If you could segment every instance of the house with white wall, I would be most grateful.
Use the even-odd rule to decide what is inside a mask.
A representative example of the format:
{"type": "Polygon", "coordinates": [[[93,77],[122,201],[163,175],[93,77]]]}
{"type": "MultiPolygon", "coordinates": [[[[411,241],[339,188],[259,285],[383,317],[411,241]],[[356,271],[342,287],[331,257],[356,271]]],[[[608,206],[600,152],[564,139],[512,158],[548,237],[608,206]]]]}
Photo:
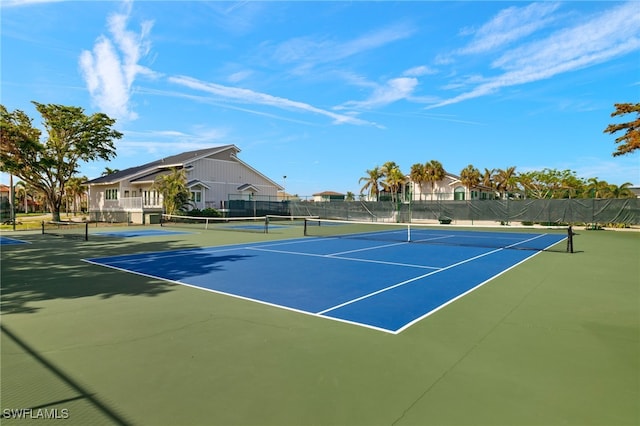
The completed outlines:
{"type": "Polygon", "coordinates": [[[240,149],[233,144],[186,152],[120,171],[85,182],[88,188],[88,207],[90,220],[139,223],[147,223],[162,212],[163,201],[162,196],[154,187],[156,178],[176,168],[186,170],[187,185],[191,193],[192,208],[202,209],[211,208],[224,211],[230,198],[249,199],[256,197],[277,197],[278,191],[282,191],[283,187],[237,157],[240,149]]]}
{"type": "Polygon", "coordinates": [[[490,188],[483,185],[478,185],[470,189],[463,185],[459,176],[446,172],[444,178],[434,183],[433,188],[430,182],[426,182],[421,185],[411,181],[409,176],[407,176],[411,190],[413,201],[448,200],[470,200],[495,199],[495,191],[490,188]]]}
{"type": "MultiPolygon", "coordinates": [[[[412,201],[436,201],[457,200],[461,201],[468,200],[483,200],[496,198],[496,192],[491,188],[480,184],[475,186],[470,189],[463,185],[459,176],[446,172],[444,178],[431,184],[431,182],[420,183],[412,181],[410,175],[405,176],[405,183],[397,195],[397,199],[401,200],[405,202],[412,201]]],[[[379,195],[380,200],[392,199],[392,194],[382,189],[379,195]]],[[[367,195],[360,198],[367,201],[375,201],[375,197],[367,195]]]]}

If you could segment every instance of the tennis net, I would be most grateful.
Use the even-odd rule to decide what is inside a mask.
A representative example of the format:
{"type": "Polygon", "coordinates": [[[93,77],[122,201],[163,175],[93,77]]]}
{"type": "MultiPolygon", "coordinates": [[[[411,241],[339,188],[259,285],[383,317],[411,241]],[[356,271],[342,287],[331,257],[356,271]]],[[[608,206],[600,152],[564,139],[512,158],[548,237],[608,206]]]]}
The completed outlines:
{"type": "Polygon", "coordinates": [[[54,221],[49,221],[47,222],[43,221],[41,226],[43,235],[52,235],[65,237],[82,239],[86,241],[88,240],[88,228],[89,222],[54,221]]]}
{"type": "Polygon", "coordinates": [[[549,250],[554,245],[566,238],[566,230],[555,231],[544,233],[530,233],[510,231],[493,231],[461,230],[449,228],[441,228],[423,224],[407,223],[366,222],[324,219],[306,219],[304,225],[304,235],[311,237],[323,237],[371,240],[459,246],[528,250],[549,250]]]}
{"type": "Polygon", "coordinates": [[[268,222],[266,216],[248,217],[233,217],[229,218],[213,217],[207,217],[176,215],[162,214],[160,224],[164,227],[176,227],[187,228],[195,230],[216,230],[245,232],[264,233],[268,233],[268,222]]]}

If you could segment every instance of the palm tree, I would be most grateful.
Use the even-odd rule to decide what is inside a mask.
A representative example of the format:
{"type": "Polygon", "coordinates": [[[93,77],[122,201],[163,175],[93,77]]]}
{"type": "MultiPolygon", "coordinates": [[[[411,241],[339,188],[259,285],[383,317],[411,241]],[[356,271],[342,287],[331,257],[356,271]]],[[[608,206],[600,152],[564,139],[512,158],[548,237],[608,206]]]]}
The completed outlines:
{"type": "Polygon", "coordinates": [[[68,198],[72,200],[74,216],[77,214],[78,199],[81,203],[82,198],[86,193],[86,187],[82,183],[88,180],[84,176],[82,177],[73,177],[68,180],[66,185],[64,189],[66,194],[68,198]]]}
{"type": "Polygon", "coordinates": [[[593,178],[589,178],[585,193],[586,196],[590,198],[607,198],[607,194],[611,191],[609,185],[606,181],[599,181],[597,177],[593,178]]]}
{"type": "Polygon", "coordinates": [[[425,166],[421,163],[416,163],[411,166],[410,174],[409,174],[411,181],[418,185],[420,189],[420,197],[422,200],[423,190],[423,186],[426,181],[425,166]]]}
{"type": "Polygon", "coordinates": [[[430,182],[431,184],[431,201],[433,198],[435,187],[435,183],[442,180],[446,176],[446,172],[440,162],[436,160],[432,160],[428,162],[424,165],[425,173],[425,181],[430,182]]]}
{"type": "Polygon", "coordinates": [[[405,175],[401,171],[398,167],[390,169],[386,172],[386,176],[383,185],[391,192],[392,196],[392,201],[397,201],[397,194],[402,186],[406,181],[405,175]]]}
{"type": "Polygon", "coordinates": [[[105,167],[105,169],[102,173],[101,176],[106,176],[115,173],[119,172],[119,169],[112,169],[108,167],[105,167]]]}
{"type": "Polygon", "coordinates": [[[14,187],[15,195],[17,198],[17,204],[23,203],[24,208],[24,214],[28,213],[28,192],[27,185],[22,181],[18,181],[14,187]]]}
{"type": "Polygon", "coordinates": [[[480,184],[481,176],[480,171],[471,164],[470,164],[462,170],[460,174],[460,180],[462,185],[466,187],[469,193],[469,198],[471,198],[471,192],[472,188],[476,187],[480,184]]]}
{"type": "Polygon", "coordinates": [[[154,183],[154,188],[162,194],[164,209],[167,214],[174,214],[187,206],[190,201],[190,192],[187,186],[186,171],[181,168],[173,167],[169,173],[158,176],[154,183]]]}
{"type": "Polygon", "coordinates": [[[377,166],[374,168],[366,171],[367,175],[359,179],[359,183],[365,182],[364,186],[361,188],[360,192],[362,193],[366,191],[370,197],[374,196],[376,201],[378,201],[380,188],[379,187],[379,183],[383,176],[380,168],[377,166]]]}
{"type": "Polygon", "coordinates": [[[637,196],[630,189],[634,184],[627,182],[618,186],[614,184],[609,185],[609,190],[611,195],[615,198],[633,198],[637,196]]]}
{"type": "Polygon", "coordinates": [[[516,167],[512,166],[507,168],[506,170],[500,169],[497,170],[494,177],[495,178],[496,188],[501,194],[501,198],[505,198],[508,197],[510,191],[515,188],[517,179],[515,172],[516,167]]]}

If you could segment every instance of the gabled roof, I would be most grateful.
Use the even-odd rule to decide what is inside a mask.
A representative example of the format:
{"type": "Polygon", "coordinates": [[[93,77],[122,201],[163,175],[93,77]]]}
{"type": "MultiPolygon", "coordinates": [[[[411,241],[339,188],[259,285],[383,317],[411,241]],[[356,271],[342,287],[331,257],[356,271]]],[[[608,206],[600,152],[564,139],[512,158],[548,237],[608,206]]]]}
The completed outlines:
{"type": "Polygon", "coordinates": [[[260,190],[252,184],[248,183],[245,183],[237,188],[238,191],[242,192],[249,191],[253,192],[257,192],[260,190]]]}
{"type": "Polygon", "coordinates": [[[196,179],[197,180],[192,180],[188,182],[187,183],[187,187],[190,188],[197,186],[199,186],[203,187],[207,189],[210,189],[210,187],[201,181],[196,179]]]}
{"type": "Polygon", "coordinates": [[[85,182],[87,184],[104,184],[115,183],[127,179],[137,182],[153,181],[158,174],[161,174],[171,167],[182,167],[191,162],[210,155],[231,149],[236,153],[241,150],[234,145],[225,145],[216,147],[191,151],[167,157],[145,164],[123,170],[85,182]]]}

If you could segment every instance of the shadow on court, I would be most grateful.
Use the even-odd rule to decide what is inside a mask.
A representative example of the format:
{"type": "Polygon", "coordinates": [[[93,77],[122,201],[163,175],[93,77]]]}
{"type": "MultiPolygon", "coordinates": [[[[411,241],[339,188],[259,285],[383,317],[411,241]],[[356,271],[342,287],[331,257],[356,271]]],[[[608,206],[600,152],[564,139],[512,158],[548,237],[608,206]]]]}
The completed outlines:
{"type": "Polygon", "coordinates": [[[74,299],[90,297],[110,298],[117,295],[154,297],[171,291],[175,284],[159,280],[122,279],[122,272],[97,267],[82,261],[83,257],[113,256],[122,254],[195,248],[184,241],[170,240],[148,242],[131,239],[101,238],[88,241],[82,241],[66,238],[35,235],[22,237],[33,243],[7,247],[3,247],[1,267],[2,285],[0,307],[2,314],[33,313],[40,310],[36,302],[57,299],[74,299]]]}
{"type": "Polygon", "coordinates": [[[88,390],[68,375],[16,334],[8,329],[5,325],[0,325],[0,330],[19,350],[29,356],[34,366],[30,371],[31,374],[36,373],[41,381],[58,381],[58,391],[56,396],[63,394],[67,397],[44,401],[31,406],[18,406],[9,408],[6,404],[6,397],[4,409],[0,415],[0,419],[16,418],[23,414],[27,419],[45,411],[50,416],[57,415],[59,419],[72,418],[78,412],[70,412],[64,408],[60,409],[56,407],[67,407],[74,403],[83,403],[89,406],[84,408],[94,412],[91,418],[94,424],[100,414],[110,424],[125,426],[131,424],[95,394],[88,390]]]}

